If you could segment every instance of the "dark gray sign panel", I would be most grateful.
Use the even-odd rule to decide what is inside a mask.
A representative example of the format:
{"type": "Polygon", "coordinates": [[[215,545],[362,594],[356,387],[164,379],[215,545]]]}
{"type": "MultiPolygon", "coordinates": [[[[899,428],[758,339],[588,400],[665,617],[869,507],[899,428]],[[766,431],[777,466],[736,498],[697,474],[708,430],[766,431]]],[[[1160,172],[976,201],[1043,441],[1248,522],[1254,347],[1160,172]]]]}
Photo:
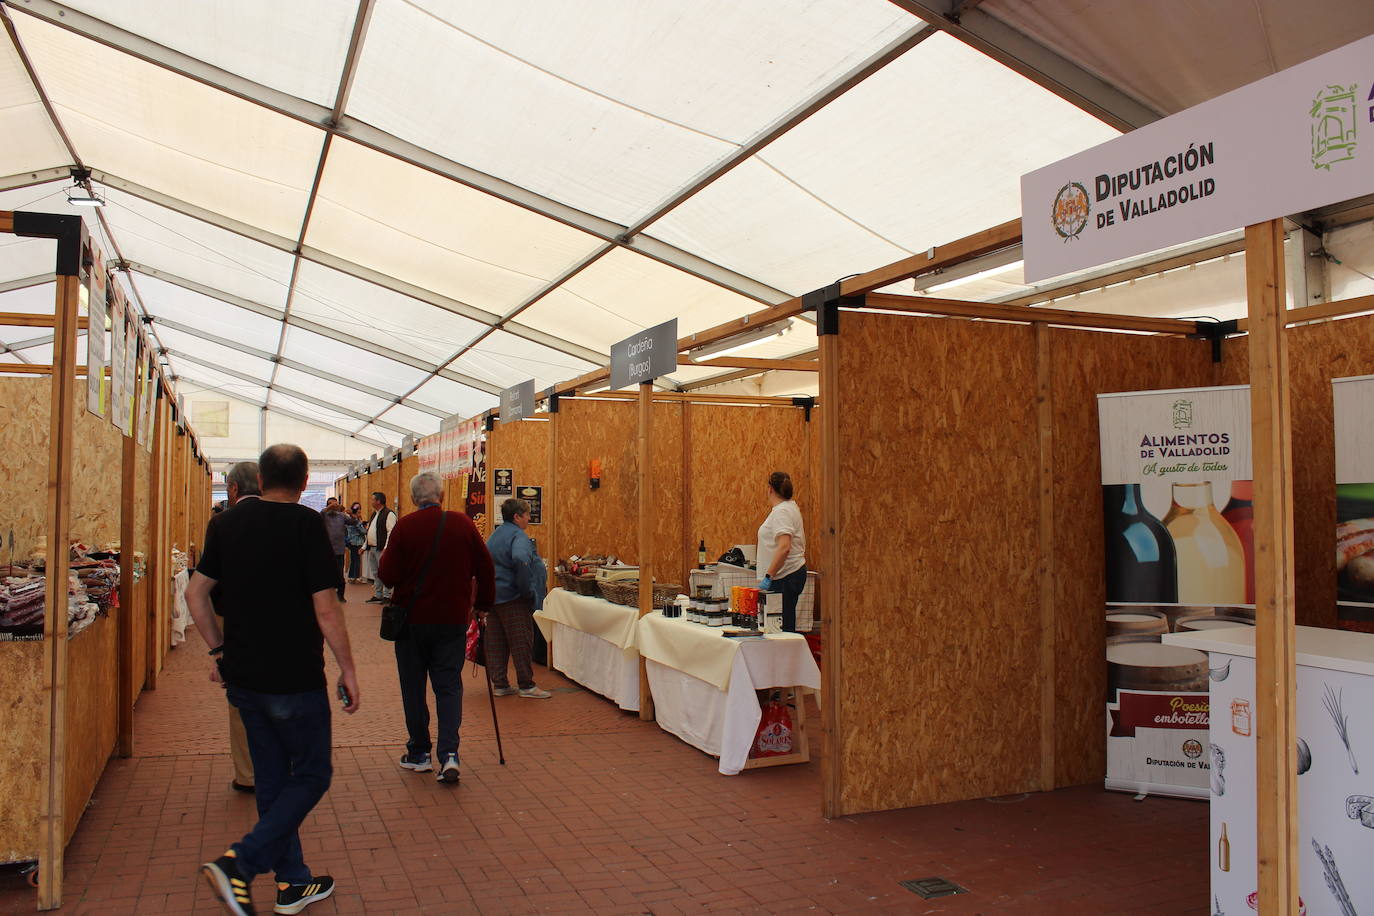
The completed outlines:
{"type": "Polygon", "coordinates": [[[499,419],[502,424],[531,417],[535,412],[535,384],[533,378],[509,388],[503,389],[500,393],[500,410],[499,419]]]}
{"type": "Polygon", "coordinates": [[[613,345],[611,349],[611,372],[610,389],[616,390],[672,374],[677,368],[677,319],[672,320],[637,333],[613,345]]]}

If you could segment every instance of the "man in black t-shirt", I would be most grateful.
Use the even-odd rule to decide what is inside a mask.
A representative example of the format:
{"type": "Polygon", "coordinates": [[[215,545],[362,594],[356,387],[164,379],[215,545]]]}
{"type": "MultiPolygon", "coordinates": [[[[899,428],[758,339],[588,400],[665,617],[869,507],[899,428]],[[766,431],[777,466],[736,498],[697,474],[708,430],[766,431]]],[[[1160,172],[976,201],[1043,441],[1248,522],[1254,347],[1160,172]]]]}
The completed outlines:
{"type": "Polygon", "coordinates": [[[211,526],[199,563],[185,594],[192,616],[217,663],[210,680],[226,684],[228,698],[242,716],[255,769],[258,822],[249,833],[201,871],[230,913],[253,916],[250,883],[256,875],[273,870],[278,883],[276,913],[296,913],[333,893],[334,880],[326,875],[313,876],[303,860],[297,829],[328,788],[332,777],[330,708],[324,670],[323,643],[327,640],[341,670],[339,688],[346,696],[344,712],[356,712],[360,695],[348,637],[336,595],[338,572],[330,542],[319,514],[298,502],[308,479],[308,458],[297,445],[273,445],[258,458],[262,498],[241,503],[211,526]],[[215,609],[224,617],[222,637],[215,609]],[[208,597],[215,590],[214,610],[208,597]]]}

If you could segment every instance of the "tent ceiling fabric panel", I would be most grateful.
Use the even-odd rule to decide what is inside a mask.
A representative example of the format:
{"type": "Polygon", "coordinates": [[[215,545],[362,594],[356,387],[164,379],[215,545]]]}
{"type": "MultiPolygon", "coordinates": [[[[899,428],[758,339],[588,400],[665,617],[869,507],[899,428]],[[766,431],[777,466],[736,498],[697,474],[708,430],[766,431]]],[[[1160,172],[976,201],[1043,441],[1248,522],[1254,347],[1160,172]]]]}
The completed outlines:
{"type": "Polygon", "coordinates": [[[70,156],[42,106],[41,101],[17,52],[7,36],[0,36],[0,137],[6,138],[0,145],[0,175],[11,175],[69,162],[70,156]]]}
{"type": "Polygon", "coordinates": [[[302,262],[292,303],[292,315],[309,318],[351,335],[371,339],[386,347],[411,353],[436,365],[470,342],[485,329],[486,325],[312,262],[302,262]]]}
{"type": "Polygon", "coordinates": [[[911,25],[910,19],[888,3],[871,0],[846,4],[735,3],[723,0],[694,4],[591,2],[567,3],[552,1],[519,4],[407,2],[383,0],[375,11],[350,110],[356,117],[472,166],[596,214],[629,223],[731,145],[738,145],[911,25]],[[541,113],[538,119],[510,119],[509,111],[534,109],[541,113]],[[468,130],[467,124],[503,123],[500,132],[468,130]]]}
{"type": "Polygon", "coordinates": [[[496,331],[451,364],[450,368],[463,373],[491,380],[504,389],[531,378],[535,379],[537,388],[547,387],[599,367],[501,331],[496,331]]]}
{"type": "Polygon", "coordinates": [[[444,411],[447,415],[473,416],[499,404],[499,398],[473,389],[444,378],[436,377],[427,381],[414,391],[408,400],[444,411]]]}
{"type": "Polygon", "coordinates": [[[381,441],[392,447],[400,447],[404,437],[400,434],[385,428],[369,424],[356,431],[356,435],[363,438],[381,441]]]}
{"type": "Polygon", "coordinates": [[[282,357],[341,376],[352,379],[371,387],[401,393],[418,384],[426,377],[423,371],[296,327],[287,327],[282,357]]]}
{"type": "Polygon", "coordinates": [[[182,0],[75,0],[67,5],[110,24],[280,91],[332,107],[355,16],[356,5],[332,0],[295,0],[286,4],[270,0],[235,0],[233,4],[187,3],[182,0]]]}
{"type": "Polygon", "coordinates": [[[261,379],[266,384],[271,378],[273,366],[269,361],[245,354],[231,348],[166,326],[155,321],[153,326],[162,345],[170,350],[183,352],[213,365],[220,366],[261,379]]]}
{"type": "Polygon", "coordinates": [[[423,412],[414,410],[403,405],[396,405],[381,415],[380,422],[388,422],[403,427],[419,435],[428,435],[438,432],[441,420],[423,412]]]}
{"type": "Polygon", "coordinates": [[[873,268],[1016,217],[1020,209],[1019,176],[1024,172],[1116,136],[1118,132],[956,40],[936,34],[797,127],[746,164],[651,227],[654,235],[798,294],[857,271],[873,268]],[[948,86],[971,86],[971,93],[949,92],[948,86]],[[906,109],[904,117],[894,118],[891,112],[906,109]],[[978,104],[984,96],[997,104],[978,104]]]}
{"type": "MultiPolygon", "coordinates": [[[[283,366],[279,370],[276,382],[284,388],[312,396],[374,417],[389,407],[390,403],[380,398],[351,389],[343,385],[283,366]]],[[[356,428],[358,421],[352,420],[350,429],[356,428]]]]}
{"type": "Polygon", "coordinates": [[[292,237],[298,232],[323,138],[323,132],[30,17],[15,17],[15,25],[66,131],[84,161],[179,198],[292,237]]]}
{"type": "Polygon", "coordinates": [[[345,140],[333,142],[306,241],[308,245],[498,314],[509,310],[600,244],[592,236],[345,140]]]}
{"type": "Polygon", "coordinates": [[[144,276],[136,280],[142,301],[150,315],[163,317],[197,327],[217,336],[235,340],[261,350],[274,350],[280,335],[281,322],[254,314],[155,278],[144,276]]]}
{"type": "Polygon", "coordinates": [[[186,277],[228,293],[284,310],[292,262],[290,254],[152,203],[106,185],[100,185],[108,200],[104,213],[125,257],[132,262],[142,263],[181,277],[186,277]]]}
{"type": "Polygon", "coordinates": [[[1146,4],[1125,0],[986,0],[979,7],[984,13],[1037,40],[1164,113],[1177,112],[1336,48],[1374,32],[1374,5],[1365,0],[1325,0],[1317,6],[1283,0],[1217,0],[1201,4],[1185,0],[1156,0],[1146,4]]]}
{"type": "MultiPolygon", "coordinates": [[[[54,312],[56,303],[56,290],[54,282],[46,282],[36,285],[0,293],[0,312],[35,314],[50,314],[54,312]]],[[[49,331],[51,329],[24,328],[20,329],[32,336],[49,331]]],[[[0,236],[1,241],[6,236],[0,236]]]]}
{"type": "Polygon", "coordinates": [[[321,407],[317,404],[289,395],[274,389],[268,399],[268,408],[280,408],[295,414],[316,418],[319,422],[347,435],[355,431],[360,424],[356,418],[321,407]]]}
{"type": "Polygon", "coordinates": [[[197,385],[259,404],[265,402],[268,393],[265,387],[252,384],[232,376],[226,375],[204,365],[179,358],[174,355],[169,357],[169,363],[175,376],[180,380],[194,381],[197,385]]]}
{"type": "Polygon", "coordinates": [[[611,344],[641,329],[678,317],[680,334],[709,327],[758,309],[757,302],[630,251],[615,249],[563,284],[558,290],[520,314],[519,320],[530,326],[592,348],[608,352],[611,344]]]}

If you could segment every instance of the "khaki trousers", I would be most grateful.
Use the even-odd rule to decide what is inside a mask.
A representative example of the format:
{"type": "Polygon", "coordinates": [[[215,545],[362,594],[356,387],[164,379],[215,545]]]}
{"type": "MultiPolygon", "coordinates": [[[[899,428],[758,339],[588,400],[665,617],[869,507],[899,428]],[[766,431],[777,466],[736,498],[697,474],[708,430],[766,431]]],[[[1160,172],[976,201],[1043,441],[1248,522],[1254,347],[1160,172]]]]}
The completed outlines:
{"type": "Polygon", "coordinates": [[[230,704],[229,708],[230,732],[230,746],[234,772],[234,781],[240,785],[247,786],[255,786],[254,771],[248,745],[247,734],[238,709],[230,704]]]}

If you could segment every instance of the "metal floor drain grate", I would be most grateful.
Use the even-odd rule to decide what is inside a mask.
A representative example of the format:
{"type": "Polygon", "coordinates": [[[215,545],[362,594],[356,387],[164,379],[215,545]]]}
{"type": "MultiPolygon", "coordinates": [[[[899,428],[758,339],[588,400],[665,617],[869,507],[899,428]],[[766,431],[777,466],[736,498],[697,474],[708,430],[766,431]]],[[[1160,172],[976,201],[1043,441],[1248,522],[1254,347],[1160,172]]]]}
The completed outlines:
{"type": "Polygon", "coordinates": [[[967,893],[968,890],[941,877],[920,878],[898,882],[901,886],[916,894],[924,899],[931,899],[967,893]]]}

